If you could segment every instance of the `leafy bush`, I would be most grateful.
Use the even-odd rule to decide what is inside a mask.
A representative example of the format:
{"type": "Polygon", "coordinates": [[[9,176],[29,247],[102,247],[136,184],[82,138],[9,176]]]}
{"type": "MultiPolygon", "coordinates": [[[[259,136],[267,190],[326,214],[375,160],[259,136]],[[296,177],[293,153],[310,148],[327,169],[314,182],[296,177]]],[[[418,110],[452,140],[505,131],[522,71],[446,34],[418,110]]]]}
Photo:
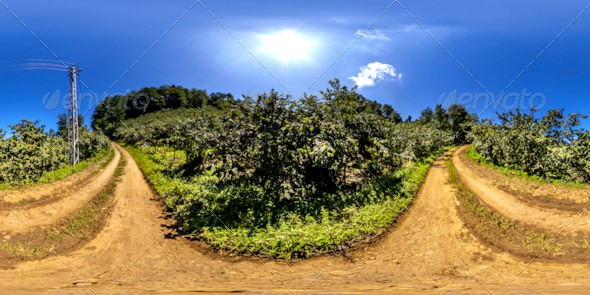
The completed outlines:
{"type": "MultiPolygon", "coordinates": [[[[291,214],[321,218],[322,211],[341,213],[346,206],[360,206],[384,201],[389,195],[378,190],[375,179],[387,182],[394,187],[402,181],[391,176],[404,165],[419,161],[452,142],[451,132],[436,129],[432,124],[397,123],[383,113],[381,105],[366,99],[354,90],[341,86],[338,81],[332,81],[332,87],[321,93],[323,97],[307,96],[296,102],[274,91],[259,96],[255,99],[248,97],[234,103],[234,107],[223,113],[199,113],[182,111],[185,116],[149,122],[141,118],[128,121],[115,133],[119,140],[132,144],[166,145],[175,150],[182,150],[186,155],[186,163],[178,170],[170,173],[181,178],[191,185],[175,187],[169,194],[172,205],[179,213],[177,217],[185,227],[194,229],[219,224],[218,215],[225,224],[255,228],[276,224],[291,214]]],[[[172,113],[163,113],[170,118],[172,113]]]]}
{"type": "Polygon", "coordinates": [[[500,124],[494,124],[488,121],[473,127],[471,134],[475,150],[487,161],[499,166],[518,170],[547,179],[559,179],[586,183],[590,182],[590,149],[589,132],[579,128],[580,120],[586,117],[575,113],[566,117],[561,110],[550,110],[546,115],[539,119],[535,117],[535,113],[525,114],[518,111],[499,115],[500,124]]]}
{"type": "MultiPolygon", "coordinates": [[[[233,215],[262,214],[266,213],[253,205],[248,208],[232,206],[240,203],[257,202],[256,199],[263,197],[256,187],[241,188],[231,191],[220,192],[214,187],[218,180],[212,175],[202,175],[187,181],[167,174],[167,164],[159,154],[151,154],[139,148],[127,146],[127,150],[131,153],[149,182],[153,185],[157,192],[177,215],[179,221],[184,228],[210,244],[214,248],[238,253],[259,254],[277,258],[289,259],[309,256],[336,251],[350,246],[369,237],[378,235],[386,231],[409,206],[426,176],[428,169],[441,150],[413,165],[400,169],[393,175],[365,184],[361,190],[347,197],[354,198],[368,196],[380,202],[368,202],[364,205],[350,205],[342,207],[340,211],[330,211],[322,208],[318,217],[296,215],[292,213],[286,214],[274,224],[236,224],[228,222],[233,215]]],[[[256,220],[260,218],[244,216],[244,220],[256,220]]]]}
{"type": "MultiPolygon", "coordinates": [[[[69,159],[69,146],[66,140],[58,135],[45,133],[44,126],[36,122],[23,120],[18,124],[10,126],[12,132],[12,136],[6,138],[6,132],[0,130],[0,183],[20,184],[37,182],[41,178],[43,174],[50,171],[54,171],[68,165],[69,159]]],[[[90,158],[108,147],[109,141],[105,136],[82,128],[80,135],[80,151],[82,160],[90,158]]]]}
{"type": "Polygon", "coordinates": [[[250,250],[281,258],[327,251],[367,236],[382,233],[410,203],[422,181],[428,166],[423,160],[453,142],[450,129],[439,129],[436,122],[403,122],[392,108],[364,98],[353,89],[342,86],[336,79],[319,97],[308,95],[297,101],[273,91],[255,98],[245,97],[224,110],[213,108],[200,110],[182,109],[149,114],[127,121],[112,134],[115,138],[130,145],[129,150],[159,195],[163,197],[183,229],[209,241],[214,247],[223,248],[230,244],[240,251],[250,250]],[[182,150],[183,163],[173,162],[168,155],[182,150]],[[151,156],[147,153],[157,147],[151,156]]]}

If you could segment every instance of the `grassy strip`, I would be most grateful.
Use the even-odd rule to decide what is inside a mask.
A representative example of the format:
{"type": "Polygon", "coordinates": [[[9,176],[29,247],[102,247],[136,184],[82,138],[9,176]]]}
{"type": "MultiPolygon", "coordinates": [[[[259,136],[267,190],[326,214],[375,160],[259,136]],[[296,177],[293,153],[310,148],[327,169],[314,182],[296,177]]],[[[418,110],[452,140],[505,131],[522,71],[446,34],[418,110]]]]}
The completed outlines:
{"type": "Polygon", "coordinates": [[[481,238],[485,241],[495,246],[518,255],[530,257],[540,253],[539,257],[554,258],[559,256],[564,257],[567,252],[569,260],[577,257],[587,255],[590,248],[588,241],[584,238],[575,239],[567,236],[544,232],[543,230],[530,226],[525,226],[509,219],[496,212],[480,201],[478,197],[462,183],[456,171],[448,159],[447,164],[449,172],[449,181],[457,190],[457,196],[461,203],[459,210],[462,214],[465,220],[466,225],[481,238]]]}
{"type": "Polygon", "coordinates": [[[108,160],[101,164],[101,168],[104,168],[114,157],[114,153],[111,147],[102,151],[98,153],[90,159],[84,160],[73,166],[71,165],[67,165],[59,169],[45,173],[40,178],[37,183],[41,184],[45,184],[50,183],[56,181],[62,180],[72,175],[85,170],[94,164],[98,162],[108,156],[108,160]]]}
{"type": "MultiPolygon", "coordinates": [[[[228,228],[223,226],[204,228],[197,231],[196,238],[206,241],[213,249],[239,254],[251,253],[274,258],[289,259],[300,258],[338,251],[375,237],[385,232],[410,205],[424,180],[431,163],[435,160],[436,156],[432,156],[424,161],[405,168],[397,172],[396,176],[403,179],[401,189],[385,201],[360,207],[349,207],[344,210],[346,218],[332,216],[329,212],[323,212],[323,216],[320,221],[310,217],[303,217],[292,216],[280,222],[276,225],[258,229],[246,228],[228,228]]],[[[182,185],[180,181],[164,174],[164,163],[158,163],[149,155],[140,149],[128,146],[127,149],[133,157],[149,182],[160,196],[166,199],[170,197],[177,186],[182,185]]],[[[190,189],[199,189],[199,185],[189,183],[190,189]]]]}
{"type": "Polygon", "coordinates": [[[549,179],[537,176],[538,175],[531,175],[526,172],[510,168],[499,166],[492,163],[488,161],[471,146],[467,149],[466,154],[467,158],[489,168],[499,172],[504,175],[508,177],[515,178],[527,181],[531,181],[540,184],[549,184],[556,185],[568,188],[574,188],[587,189],[588,185],[581,184],[576,182],[567,181],[558,179],[549,179]]]}
{"type": "Polygon", "coordinates": [[[17,258],[21,259],[32,258],[38,259],[51,255],[51,248],[58,253],[62,253],[79,245],[82,240],[86,240],[93,236],[103,225],[113,203],[113,196],[117,186],[120,181],[123,174],[126,163],[125,159],[122,157],[118,165],[116,172],[111,180],[103,190],[98,194],[85,206],[73,215],[61,221],[53,227],[45,229],[40,235],[41,240],[35,235],[31,233],[21,234],[17,234],[12,238],[17,242],[0,242],[0,252],[5,252],[11,258],[17,258]],[[41,239],[50,245],[47,249],[41,239]]]}
{"type": "Polygon", "coordinates": [[[59,239],[68,236],[75,237],[81,239],[88,238],[91,233],[87,230],[94,228],[103,219],[102,213],[110,204],[117,186],[120,181],[123,174],[126,163],[125,159],[122,156],[117,168],[117,169],[112,179],[104,189],[99,194],[95,196],[89,204],[83,208],[75,215],[61,222],[58,227],[50,229],[46,231],[46,237],[51,240],[59,239]]]}

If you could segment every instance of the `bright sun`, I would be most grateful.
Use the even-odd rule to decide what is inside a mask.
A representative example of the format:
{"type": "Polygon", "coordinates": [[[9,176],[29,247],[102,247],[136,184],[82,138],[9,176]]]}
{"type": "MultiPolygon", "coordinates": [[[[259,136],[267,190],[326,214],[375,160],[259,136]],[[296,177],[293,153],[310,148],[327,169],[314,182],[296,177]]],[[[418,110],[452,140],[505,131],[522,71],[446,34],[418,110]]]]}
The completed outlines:
{"type": "Polygon", "coordinates": [[[312,41],[310,39],[294,30],[284,30],[273,33],[262,35],[261,38],[261,49],[266,53],[274,56],[283,63],[288,63],[296,61],[307,61],[310,57],[310,53],[312,45],[312,41]]]}

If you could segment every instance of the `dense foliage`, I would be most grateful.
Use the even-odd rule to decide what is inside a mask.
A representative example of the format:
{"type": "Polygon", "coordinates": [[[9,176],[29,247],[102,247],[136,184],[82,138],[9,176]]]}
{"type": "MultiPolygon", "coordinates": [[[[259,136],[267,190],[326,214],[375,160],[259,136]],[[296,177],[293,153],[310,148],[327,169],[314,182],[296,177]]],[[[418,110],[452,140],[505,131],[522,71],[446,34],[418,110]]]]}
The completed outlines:
{"type": "Polygon", "coordinates": [[[582,119],[587,117],[579,114],[564,115],[563,110],[557,109],[550,111],[540,118],[536,117],[534,111],[529,114],[525,114],[518,111],[506,113],[499,115],[500,123],[496,124],[488,121],[474,127],[471,135],[475,149],[484,159],[496,165],[523,171],[530,175],[533,175],[548,179],[558,179],[586,183],[590,182],[590,132],[579,128],[582,119]]]}
{"type": "MultiPolygon", "coordinates": [[[[9,138],[5,131],[0,130],[0,183],[20,184],[37,182],[45,172],[54,171],[69,164],[69,147],[67,139],[53,132],[45,133],[44,126],[36,122],[22,120],[20,123],[10,126],[12,132],[9,138]]],[[[81,159],[87,159],[93,156],[107,148],[109,142],[108,138],[101,134],[89,131],[87,128],[80,128],[80,149],[81,159]]]]}
{"type": "Polygon", "coordinates": [[[98,104],[92,117],[92,126],[94,130],[98,130],[111,137],[114,135],[114,131],[120,126],[125,119],[132,119],[150,113],[166,110],[185,108],[192,108],[201,109],[208,106],[218,109],[225,109],[234,103],[234,99],[231,94],[218,92],[209,94],[204,90],[194,89],[189,89],[173,85],[171,86],[162,86],[158,88],[149,87],[123,95],[116,95],[106,98],[102,103],[98,104]]]}
{"type": "MultiPolygon", "coordinates": [[[[112,133],[116,139],[139,147],[164,146],[173,151],[180,151],[184,157],[181,164],[175,165],[168,159],[157,153],[151,158],[161,168],[147,168],[152,164],[144,164],[144,171],[163,195],[185,229],[201,233],[205,228],[228,227],[249,230],[268,229],[279,225],[286,220],[300,219],[321,221],[328,217],[336,221],[349,219],[354,209],[396,200],[407,184],[407,174],[400,173],[404,168],[413,166],[452,142],[451,128],[437,128],[438,122],[401,122],[401,116],[390,106],[367,100],[355,91],[332,81],[330,88],[321,93],[321,97],[307,96],[298,101],[273,91],[254,98],[248,97],[235,101],[225,109],[209,108],[204,111],[183,109],[151,114],[127,121],[112,133]]],[[[445,123],[452,122],[445,117],[445,123]]]]}

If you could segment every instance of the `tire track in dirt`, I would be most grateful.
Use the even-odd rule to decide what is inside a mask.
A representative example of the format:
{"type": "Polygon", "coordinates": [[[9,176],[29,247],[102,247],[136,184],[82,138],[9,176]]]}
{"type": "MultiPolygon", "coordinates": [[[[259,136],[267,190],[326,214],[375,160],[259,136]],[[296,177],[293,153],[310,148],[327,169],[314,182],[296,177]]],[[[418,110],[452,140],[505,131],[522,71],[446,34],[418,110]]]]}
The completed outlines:
{"type": "MultiPolygon", "coordinates": [[[[108,160],[109,156],[108,154],[103,158],[83,171],[74,174],[62,180],[61,180],[46,184],[37,184],[27,187],[16,189],[4,190],[0,190],[0,196],[4,196],[2,199],[9,204],[20,205],[23,203],[37,202],[43,199],[48,198],[58,197],[79,187],[81,183],[91,182],[94,175],[100,168],[102,164],[108,160]]],[[[8,209],[1,206],[0,209],[8,209]]]]}
{"type": "Polygon", "coordinates": [[[488,206],[500,214],[512,220],[516,220],[549,232],[557,233],[563,228],[563,233],[573,234],[584,232],[590,232],[590,217],[586,214],[581,214],[576,217],[577,212],[566,212],[555,209],[533,207],[514,196],[503,191],[495,187],[493,183],[479,176],[466,165],[467,160],[463,155],[468,147],[464,146],[457,149],[455,155],[452,159],[452,163],[456,170],[462,182],[484,202],[488,206]]]}
{"type": "MultiPolygon", "coordinates": [[[[182,238],[171,235],[162,238],[161,233],[171,222],[164,214],[161,205],[149,187],[139,169],[127,152],[123,150],[122,155],[129,161],[122,180],[115,193],[116,204],[112,215],[102,232],[82,249],[60,258],[54,257],[38,261],[24,262],[9,270],[0,270],[0,293],[23,294],[53,294],[57,292],[90,292],[90,288],[97,294],[119,291],[180,294],[202,292],[259,292],[274,291],[280,294],[298,293],[304,290],[317,292],[376,293],[414,294],[419,293],[442,294],[460,294],[466,290],[483,295],[484,288],[472,277],[475,276],[490,292],[497,292],[526,266],[526,262],[504,253],[497,253],[481,243],[466,229],[456,210],[457,202],[452,187],[447,184],[448,174],[442,157],[436,162],[430,171],[409,213],[388,233],[379,241],[340,256],[328,256],[293,262],[258,260],[253,258],[229,259],[197,249],[182,238]],[[79,277],[90,283],[91,287],[84,287],[79,277]],[[111,283],[118,278],[118,282],[111,287],[111,283]]],[[[588,265],[534,262],[524,270],[507,290],[552,293],[586,293],[590,282],[586,274],[590,269],[588,265]]]]}
{"type": "MultiPolygon", "coordinates": [[[[76,191],[71,191],[59,199],[54,202],[31,208],[19,208],[11,210],[4,210],[0,211],[0,232],[4,235],[10,235],[16,233],[29,232],[31,227],[39,227],[53,224],[68,216],[85,205],[106,186],[113,176],[115,172],[121,156],[120,151],[116,148],[114,148],[115,155],[113,159],[105,168],[97,174],[91,177],[93,181],[89,181],[87,185],[76,191]]],[[[51,186],[58,186],[61,184],[57,183],[51,186]]]]}

